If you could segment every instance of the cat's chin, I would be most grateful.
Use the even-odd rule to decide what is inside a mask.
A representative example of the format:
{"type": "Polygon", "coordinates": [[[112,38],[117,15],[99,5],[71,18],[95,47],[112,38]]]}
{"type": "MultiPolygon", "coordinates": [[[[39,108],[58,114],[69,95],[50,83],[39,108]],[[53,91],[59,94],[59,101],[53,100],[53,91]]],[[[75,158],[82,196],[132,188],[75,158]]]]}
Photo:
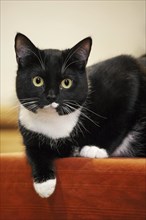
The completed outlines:
{"type": "Polygon", "coordinates": [[[48,105],[44,106],[44,109],[52,108],[55,109],[59,106],[59,104],[55,102],[52,103],[48,105]]]}
{"type": "Polygon", "coordinates": [[[42,106],[44,107],[39,108],[39,111],[46,111],[53,112],[57,112],[57,107],[58,109],[59,104],[55,102],[52,103],[48,105],[42,106]]]}
{"type": "Polygon", "coordinates": [[[57,110],[57,106],[58,108],[59,104],[54,102],[55,103],[52,103],[48,105],[42,106],[44,107],[38,108],[38,109],[36,113],[40,112],[49,113],[55,113],[55,115],[58,111],[57,110]]]}

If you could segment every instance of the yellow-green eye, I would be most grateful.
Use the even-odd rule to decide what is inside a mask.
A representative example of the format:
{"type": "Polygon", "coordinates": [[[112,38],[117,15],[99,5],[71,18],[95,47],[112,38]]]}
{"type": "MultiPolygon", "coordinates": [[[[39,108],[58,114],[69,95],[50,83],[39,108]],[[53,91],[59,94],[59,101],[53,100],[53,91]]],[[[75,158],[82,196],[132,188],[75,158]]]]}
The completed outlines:
{"type": "Polygon", "coordinates": [[[61,86],[61,87],[65,89],[69,89],[72,85],[73,81],[70,79],[64,79],[63,81],[62,79],[61,86]]]}
{"type": "Polygon", "coordinates": [[[34,85],[34,86],[39,87],[43,86],[44,82],[43,79],[39,76],[37,76],[33,78],[32,81],[34,85]]]}

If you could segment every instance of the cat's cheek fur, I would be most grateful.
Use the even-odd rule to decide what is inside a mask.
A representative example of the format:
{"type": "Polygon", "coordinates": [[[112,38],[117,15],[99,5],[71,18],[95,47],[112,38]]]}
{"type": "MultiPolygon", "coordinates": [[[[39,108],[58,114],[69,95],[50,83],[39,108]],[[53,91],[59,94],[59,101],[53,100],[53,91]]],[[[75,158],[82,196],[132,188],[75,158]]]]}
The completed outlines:
{"type": "Polygon", "coordinates": [[[81,149],[80,154],[81,157],[94,158],[105,158],[109,157],[109,156],[106,150],[102,148],[100,148],[96,146],[85,146],[81,149]]]}
{"type": "Polygon", "coordinates": [[[43,198],[47,198],[52,195],[55,190],[56,184],[56,177],[55,179],[51,179],[41,183],[37,183],[35,182],[33,183],[35,191],[39,194],[39,196],[43,198]]]}

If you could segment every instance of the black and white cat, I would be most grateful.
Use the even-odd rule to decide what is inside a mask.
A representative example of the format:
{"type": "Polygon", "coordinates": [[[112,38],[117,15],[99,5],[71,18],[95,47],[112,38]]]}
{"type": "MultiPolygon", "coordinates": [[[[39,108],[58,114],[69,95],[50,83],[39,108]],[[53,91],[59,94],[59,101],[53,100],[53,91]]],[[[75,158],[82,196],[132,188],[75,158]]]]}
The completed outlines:
{"type": "Polygon", "coordinates": [[[78,156],[93,158],[122,157],[146,157],[146,75],[143,67],[141,67],[138,61],[130,56],[123,55],[101,62],[90,67],[86,68],[87,61],[91,50],[92,40],[90,37],[84,39],[70,49],[64,50],[56,50],[52,49],[40,50],[23,34],[17,33],[15,40],[15,48],[18,65],[16,84],[17,95],[20,102],[19,124],[21,133],[26,147],[26,153],[32,167],[32,171],[34,182],[34,187],[37,193],[42,197],[49,197],[55,189],[56,181],[55,173],[53,163],[54,159],[61,157],[78,156]]]}

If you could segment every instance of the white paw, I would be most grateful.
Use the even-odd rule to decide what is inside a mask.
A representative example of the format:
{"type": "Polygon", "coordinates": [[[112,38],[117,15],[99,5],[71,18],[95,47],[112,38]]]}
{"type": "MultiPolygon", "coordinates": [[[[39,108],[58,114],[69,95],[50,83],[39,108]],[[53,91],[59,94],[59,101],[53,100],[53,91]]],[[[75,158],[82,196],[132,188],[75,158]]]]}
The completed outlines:
{"type": "Polygon", "coordinates": [[[55,190],[56,182],[56,177],[55,179],[51,179],[41,183],[38,183],[34,182],[34,185],[33,183],[36,192],[41,196],[39,197],[45,198],[49,197],[54,191],[55,190]]]}
{"type": "Polygon", "coordinates": [[[101,148],[98,148],[97,146],[85,146],[81,149],[80,154],[81,157],[96,158],[107,158],[108,156],[108,155],[105,149],[101,148]]]}

